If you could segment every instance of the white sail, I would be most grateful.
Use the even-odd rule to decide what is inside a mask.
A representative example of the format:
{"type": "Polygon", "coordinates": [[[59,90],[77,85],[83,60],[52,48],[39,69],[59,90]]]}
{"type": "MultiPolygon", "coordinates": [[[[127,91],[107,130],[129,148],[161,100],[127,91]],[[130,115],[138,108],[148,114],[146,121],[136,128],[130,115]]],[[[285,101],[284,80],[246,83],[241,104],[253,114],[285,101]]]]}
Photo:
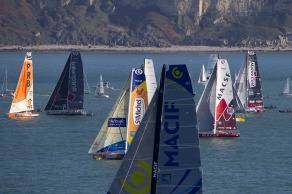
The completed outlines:
{"type": "Polygon", "coordinates": [[[104,86],[102,76],[100,73],[99,86],[99,91],[101,94],[104,93],[104,86]]]}
{"type": "Polygon", "coordinates": [[[84,88],[84,94],[90,94],[91,90],[90,92],[90,89],[87,79],[85,72],[84,73],[84,79],[86,84],[86,88],[84,88]]]}
{"type": "Polygon", "coordinates": [[[212,73],[216,63],[217,63],[217,61],[219,58],[219,54],[210,54],[208,63],[206,71],[206,80],[208,81],[211,76],[212,73]]]}
{"type": "Polygon", "coordinates": [[[165,66],[164,64],[159,88],[155,93],[147,111],[129,149],[126,154],[114,179],[109,189],[108,193],[117,193],[121,194],[128,193],[186,193],[202,193],[202,177],[198,131],[196,125],[196,117],[194,96],[189,75],[185,65],[173,65],[165,66]]]}
{"type": "Polygon", "coordinates": [[[198,81],[199,84],[205,84],[206,80],[207,82],[206,76],[206,72],[204,64],[203,63],[201,70],[198,81]]]}
{"type": "Polygon", "coordinates": [[[291,85],[290,78],[288,77],[285,84],[282,95],[286,95],[290,94],[290,89],[291,85]]]}
{"type": "Polygon", "coordinates": [[[218,59],[213,71],[198,104],[196,109],[197,111],[198,125],[200,133],[199,132],[200,137],[238,137],[240,136],[237,130],[236,124],[235,111],[235,98],[232,83],[230,71],[228,63],[226,59],[218,59]]]}
{"type": "Polygon", "coordinates": [[[105,93],[104,84],[102,76],[102,74],[100,74],[99,81],[99,85],[100,86],[96,87],[95,96],[98,97],[104,97],[109,98],[109,95],[105,93]]]}
{"type": "Polygon", "coordinates": [[[148,103],[150,103],[155,91],[157,87],[157,85],[155,73],[153,61],[152,59],[145,59],[144,62],[143,67],[146,78],[147,89],[148,95],[148,103]]]}
{"type": "Polygon", "coordinates": [[[123,88],[114,105],[112,109],[108,115],[92,145],[88,153],[90,154],[97,155],[98,158],[123,157],[125,150],[125,145],[127,129],[127,124],[128,108],[130,92],[131,73],[123,88]]]}
{"type": "Polygon", "coordinates": [[[245,106],[246,102],[246,89],[247,91],[246,84],[246,66],[245,61],[244,61],[241,66],[238,74],[234,83],[234,88],[236,92],[237,96],[238,94],[239,99],[243,106],[245,106]]]}

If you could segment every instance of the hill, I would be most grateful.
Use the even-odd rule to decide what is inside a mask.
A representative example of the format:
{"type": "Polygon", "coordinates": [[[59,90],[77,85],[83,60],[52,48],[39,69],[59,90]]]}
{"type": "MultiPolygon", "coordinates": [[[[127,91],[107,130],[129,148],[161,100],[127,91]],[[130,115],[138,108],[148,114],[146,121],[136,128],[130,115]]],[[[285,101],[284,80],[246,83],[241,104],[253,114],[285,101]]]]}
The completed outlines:
{"type": "Polygon", "coordinates": [[[257,47],[292,47],[292,0],[286,0],[201,0],[86,0],[2,0],[0,10],[0,45],[18,45],[22,46],[50,44],[57,45],[96,45],[148,47],[148,46],[165,47],[173,45],[194,45],[217,46],[257,47]]]}

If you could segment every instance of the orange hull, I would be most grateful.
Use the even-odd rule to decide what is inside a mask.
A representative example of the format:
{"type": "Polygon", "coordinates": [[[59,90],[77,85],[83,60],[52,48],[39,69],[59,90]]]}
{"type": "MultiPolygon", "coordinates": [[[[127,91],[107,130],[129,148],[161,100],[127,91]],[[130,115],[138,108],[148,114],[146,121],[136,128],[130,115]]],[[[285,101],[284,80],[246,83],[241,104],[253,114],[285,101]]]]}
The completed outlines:
{"type": "Polygon", "coordinates": [[[9,113],[8,116],[9,118],[24,117],[35,117],[39,116],[39,114],[30,112],[23,112],[21,113],[9,113]]]}

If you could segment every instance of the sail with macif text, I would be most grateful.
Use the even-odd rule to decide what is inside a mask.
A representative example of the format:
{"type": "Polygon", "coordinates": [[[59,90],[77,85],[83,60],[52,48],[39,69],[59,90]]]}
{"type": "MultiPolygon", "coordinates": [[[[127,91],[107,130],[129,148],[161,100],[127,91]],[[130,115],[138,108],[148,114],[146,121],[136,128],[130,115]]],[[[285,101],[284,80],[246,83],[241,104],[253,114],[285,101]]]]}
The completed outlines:
{"type": "Polygon", "coordinates": [[[108,191],[109,194],[118,193],[150,193],[154,194],[177,193],[202,193],[202,177],[200,151],[196,118],[194,95],[189,74],[185,65],[164,65],[162,70],[160,83],[147,110],[132,142],[108,191]]]}

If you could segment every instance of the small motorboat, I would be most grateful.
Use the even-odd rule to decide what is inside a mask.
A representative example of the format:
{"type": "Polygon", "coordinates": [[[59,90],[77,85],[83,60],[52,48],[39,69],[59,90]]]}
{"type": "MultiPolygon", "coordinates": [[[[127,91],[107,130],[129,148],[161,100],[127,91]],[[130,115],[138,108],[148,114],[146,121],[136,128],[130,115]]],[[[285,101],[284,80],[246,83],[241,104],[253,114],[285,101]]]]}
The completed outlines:
{"type": "Polygon", "coordinates": [[[264,107],[266,109],[273,109],[278,108],[276,106],[272,105],[264,107]]]}
{"type": "Polygon", "coordinates": [[[284,110],[279,110],[280,113],[292,113],[292,109],[282,109],[284,110]]]}

